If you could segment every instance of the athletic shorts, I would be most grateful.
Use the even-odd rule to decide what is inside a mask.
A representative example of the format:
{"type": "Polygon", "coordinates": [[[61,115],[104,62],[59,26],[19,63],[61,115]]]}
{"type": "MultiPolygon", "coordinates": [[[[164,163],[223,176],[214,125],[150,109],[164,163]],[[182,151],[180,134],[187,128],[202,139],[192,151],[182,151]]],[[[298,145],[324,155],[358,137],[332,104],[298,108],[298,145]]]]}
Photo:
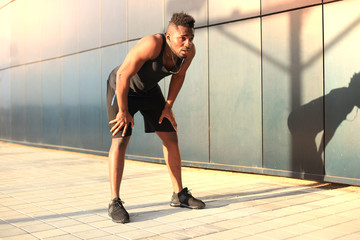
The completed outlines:
{"type": "MultiPolygon", "coordinates": [[[[128,110],[132,118],[139,111],[143,116],[144,120],[145,132],[148,133],[157,131],[162,132],[175,132],[175,130],[170,122],[167,118],[164,118],[161,124],[158,123],[163,109],[165,105],[165,100],[161,90],[158,85],[145,94],[136,94],[136,93],[128,95],[128,110]]],[[[107,112],[108,122],[115,119],[118,112],[117,95],[115,95],[115,91],[110,85],[108,80],[107,85],[107,112]]],[[[115,136],[111,136],[114,138],[122,138],[123,127],[115,136]]],[[[126,136],[131,136],[132,132],[131,126],[129,126],[126,132],[126,136]]],[[[109,129],[110,129],[116,124],[109,124],[109,129]]]]}

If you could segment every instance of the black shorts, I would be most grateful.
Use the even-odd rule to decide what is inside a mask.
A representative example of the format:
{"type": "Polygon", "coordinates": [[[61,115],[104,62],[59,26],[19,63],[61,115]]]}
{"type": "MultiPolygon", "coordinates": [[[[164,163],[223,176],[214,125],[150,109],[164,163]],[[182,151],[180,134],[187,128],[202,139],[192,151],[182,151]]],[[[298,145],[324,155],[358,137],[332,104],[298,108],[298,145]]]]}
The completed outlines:
{"type": "MultiPolygon", "coordinates": [[[[158,123],[163,109],[165,105],[165,100],[161,90],[158,85],[145,94],[132,94],[128,96],[128,110],[133,118],[136,112],[140,111],[144,118],[145,132],[148,133],[157,131],[162,132],[175,132],[175,130],[170,122],[167,118],[164,118],[161,124],[158,123]]],[[[107,112],[108,122],[116,118],[118,111],[117,96],[115,96],[115,90],[110,85],[108,80],[107,85],[107,112]]],[[[118,138],[122,137],[122,129],[112,138],[118,138]]],[[[126,131],[126,136],[131,136],[132,132],[131,126],[126,131]]],[[[109,124],[109,130],[115,125],[113,124],[109,124]]]]}

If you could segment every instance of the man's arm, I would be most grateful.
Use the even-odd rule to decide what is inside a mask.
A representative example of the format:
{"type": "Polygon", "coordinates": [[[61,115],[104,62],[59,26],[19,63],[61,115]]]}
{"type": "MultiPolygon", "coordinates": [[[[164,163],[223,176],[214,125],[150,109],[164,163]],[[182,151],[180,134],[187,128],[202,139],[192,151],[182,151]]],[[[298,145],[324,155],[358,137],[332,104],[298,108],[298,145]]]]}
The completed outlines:
{"type": "Polygon", "coordinates": [[[111,124],[115,124],[110,131],[114,135],[124,127],[123,136],[125,135],[127,130],[129,126],[133,127],[134,121],[128,111],[128,102],[127,100],[130,82],[130,78],[138,72],[143,65],[147,60],[155,58],[159,54],[161,50],[161,36],[153,35],[142,38],[138,43],[127,55],[123,63],[117,72],[116,81],[116,86],[117,102],[119,109],[119,111],[115,119],[109,122],[111,124]]]}
{"type": "Polygon", "coordinates": [[[193,46],[190,51],[188,55],[185,59],[183,64],[180,69],[180,70],[177,74],[173,74],[170,82],[167,100],[161,116],[160,115],[159,123],[161,124],[163,118],[167,118],[171,123],[175,130],[177,131],[177,124],[173,113],[172,110],[173,105],[177,96],[180,91],[182,86],[185,79],[186,72],[192,61],[196,53],[195,46],[193,46]]]}

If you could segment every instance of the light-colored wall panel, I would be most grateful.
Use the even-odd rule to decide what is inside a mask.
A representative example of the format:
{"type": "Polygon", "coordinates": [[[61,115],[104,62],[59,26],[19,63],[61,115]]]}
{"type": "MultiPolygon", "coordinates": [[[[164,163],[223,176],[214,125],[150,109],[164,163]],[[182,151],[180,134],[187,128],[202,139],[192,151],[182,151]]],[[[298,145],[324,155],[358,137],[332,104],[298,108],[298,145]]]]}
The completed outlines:
{"type": "Polygon", "coordinates": [[[30,64],[25,67],[26,71],[25,78],[25,86],[21,86],[25,88],[25,101],[26,123],[26,139],[28,142],[39,143],[43,142],[43,122],[42,99],[42,63],[40,62],[38,63],[30,64]]]}
{"type": "Polygon", "coordinates": [[[57,145],[61,145],[61,134],[60,130],[61,122],[60,123],[61,115],[60,107],[61,105],[61,76],[60,59],[53,59],[42,63],[42,101],[43,123],[43,133],[44,131],[43,141],[48,144],[57,145]]]}
{"type": "Polygon", "coordinates": [[[0,71],[0,137],[9,138],[11,138],[11,86],[10,69],[5,69],[7,70],[0,71]]]}
{"type": "Polygon", "coordinates": [[[101,77],[100,50],[93,50],[95,51],[84,52],[79,55],[79,90],[80,98],[79,96],[80,106],[80,147],[87,149],[100,150],[102,147],[102,127],[101,120],[102,122],[101,107],[101,77]]]}
{"type": "Polygon", "coordinates": [[[176,0],[165,0],[165,20],[164,18],[165,24],[165,32],[167,27],[173,13],[176,12],[184,12],[192,16],[195,20],[195,27],[198,27],[207,25],[207,1],[205,0],[199,0],[195,1],[191,0],[184,0],[180,1],[176,0]]]}
{"type": "Polygon", "coordinates": [[[47,59],[56,57],[60,56],[61,50],[60,45],[61,47],[61,39],[60,35],[61,31],[60,24],[60,0],[56,0],[46,1],[46,0],[42,2],[42,8],[43,10],[41,15],[43,27],[42,36],[42,43],[41,41],[42,49],[42,59],[47,59]]]}
{"type": "Polygon", "coordinates": [[[45,0],[36,0],[32,1],[24,1],[25,7],[25,34],[24,36],[25,44],[26,62],[30,62],[38,61],[42,59],[42,41],[43,23],[42,12],[44,11],[42,3],[45,0]]]}
{"type": "Polygon", "coordinates": [[[108,152],[111,142],[111,136],[110,131],[108,126],[107,113],[106,104],[106,100],[107,82],[109,75],[114,68],[122,63],[125,58],[126,54],[126,43],[117,45],[111,46],[101,49],[101,67],[102,65],[101,72],[102,76],[101,87],[102,115],[102,119],[101,125],[102,123],[103,141],[103,150],[108,152]]]}
{"type": "Polygon", "coordinates": [[[127,1],[128,6],[127,10],[128,16],[127,14],[128,32],[128,40],[139,38],[147,35],[164,32],[164,5],[163,0],[139,0],[135,1],[127,1]]]}
{"type": "Polygon", "coordinates": [[[248,21],[216,26],[209,29],[209,87],[210,97],[209,101],[210,107],[210,161],[214,163],[228,164],[242,166],[261,166],[261,56],[260,19],[253,19],[248,21]]]}
{"type": "Polygon", "coordinates": [[[26,105],[25,94],[25,69],[24,65],[19,67],[12,68],[10,69],[11,83],[11,91],[10,95],[11,101],[11,137],[13,140],[24,141],[26,137],[26,120],[25,109],[26,105]]]}
{"type": "Polygon", "coordinates": [[[106,45],[124,41],[126,40],[126,26],[127,22],[126,17],[126,0],[119,0],[115,1],[111,0],[102,0],[101,3],[101,45],[106,45]]]}
{"type": "Polygon", "coordinates": [[[267,14],[277,12],[304,7],[322,3],[322,0],[300,0],[302,1],[296,0],[262,0],[261,3],[262,10],[262,14],[267,14]]]}
{"type": "Polygon", "coordinates": [[[60,33],[61,45],[61,54],[64,55],[78,52],[79,50],[79,0],[60,0],[60,9],[61,9],[60,13],[61,23],[60,21],[61,27],[60,33]]]}
{"type": "MultiPolygon", "coordinates": [[[[158,136],[154,133],[145,133],[144,126],[144,122],[143,117],[140,112],[135,114],[134,119],[135,124],[132,130],[132,135],[127,150],[127,154],[136,156],[140,157],[163,158],[162,143],[158,136]]],[[[127,44],[128,51],[136,45],[138,41],[132,41],[127,44]]],[[[164,93],[164,79],[158,83],[164,93]]]]}
{"type": "Polygon", "coordinates": [[[260,0],[253,0],[251,1],[245,0],[229,1],[209,0],[209,24],[213,24],[242,19],[261,15],[260,14],[260,0]]]}
{"type": "Polygon", "coordinates": [[[60,109],[62,117],[61,118],[61,145],[64,146],[75,147],[79,147],[80,143],[80,115],[79,108],[80,110],[79,81],[79,64],[78,55],[71,55],[66,57],[61,58],[61,107],[60,109]]]}
{"type": "Polygon", "coordinates": [[[81,51],[99,47],[100,45],[100,0],[80,0],[79,5],[79,50],[81,51]]]}
{"type": "Polygon", "coordinates": [[[290,170],[296,172],[301,171],[310,172],[309,167],[315,167],[318,174],[322,169],[322,161],[313,146],[319,145],[319,141],[315,138],[318,130],[322,131],[322,99],[316,104],[307,104],[321,96],[323,91],[322,60],[322,8],[320,6],[269,16],[263,18],[263,102],[264,120],[263,124],[264,132],[264,167],[274,169],[290,170]],[[320,126],[314,125],[319,122],[320,126]]]}
{"type": "Polygon", "coordinates": [[[13,1],[11,7],[11,16],[10,20],[11,20],[10,24],[11,28],[11,41],[10,48],[11,64],[12,66],[21,64],[26,62],[26,52],[25,43],[26,37],[25,32],[26,34],[25,27],[25,5],[24,1],[13,1]]]}
{"type": "Polygon", "coordinates": [[[0,27],[1,31],[0,38],[0,69],[5,68],[10,66],[11,58],[11,43],[12,45],[11,36],[11,21],[10,8],[5,8],[2,10],[2,14],[0,14],[0,27]]]}
{"type": "Polygon", "coordinates": [[[336,176],[354,178],[360,178],[360,151],[357,143],[360,141],[360,119],[358,113],[358,109],[360,106],[359,90],[360,92],[360,68],[357,54],[360,50],[359,42],[360,36],[360,17],[359,13],[360,1],[342,1],[324,5],[324,26],[325,48],[325,111],[326,121],[325,121],[327,141],[326,152],[326,173],[332,176],[336,176]],[[359,74],[354,76],[354,72],[359,74]]]}
{"type": "MultiPolygon", "coordinates": [[[[208,79],[207,75],[208,69],[208,47],[207,40],[208,38],[207,29],[196,29],[195,34],[194,43],[196,47],[196,54],[186,74],[185,81],[175,103],[173,109],[178,125],[178,133],[182,158],[181,159],[198,162],[209,162],[209,135],[208,128],[209,124],[208,115],[208,79]]],[[[170,79],[166,79],[165,93],[167,94],[170,81],[170,79]]]]}

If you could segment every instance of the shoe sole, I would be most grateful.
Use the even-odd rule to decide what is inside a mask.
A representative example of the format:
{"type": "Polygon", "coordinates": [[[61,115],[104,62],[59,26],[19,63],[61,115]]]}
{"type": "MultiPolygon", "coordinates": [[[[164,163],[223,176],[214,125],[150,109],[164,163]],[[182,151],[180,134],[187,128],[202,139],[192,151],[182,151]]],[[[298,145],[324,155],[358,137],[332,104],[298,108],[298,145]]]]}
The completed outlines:
{"type": "Polygon", "coordinates": [[[124,224],[125,223],[129,223],[130,222],[128,218],[128,220],[119,220],[119,221],[112,219],[112,218],[109,214],[107,215],[111,218],[112,222],[116,223],[120,223],[124,224]]]}
{"type": "Polygon", "coordinates": [[[170,203],[170,206],[173,207],[179,207],[193,209],[202,209],[206,207],[201,207],[191,206],[183,204],[178,204],[170,203]]]}

